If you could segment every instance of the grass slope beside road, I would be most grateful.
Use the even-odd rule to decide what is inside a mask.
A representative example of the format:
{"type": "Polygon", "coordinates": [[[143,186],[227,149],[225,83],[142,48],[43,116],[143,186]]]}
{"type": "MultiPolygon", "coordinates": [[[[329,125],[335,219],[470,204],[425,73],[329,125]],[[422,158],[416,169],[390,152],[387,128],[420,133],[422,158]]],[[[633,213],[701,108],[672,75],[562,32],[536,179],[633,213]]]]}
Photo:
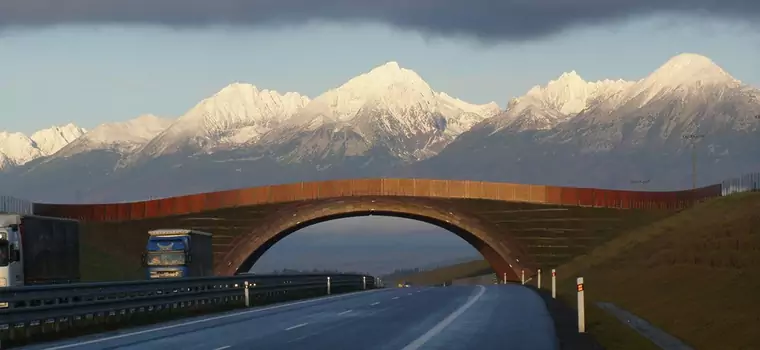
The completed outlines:
{"type": "Polygon", "coordinates": [[[589,301],[609,301],[635,314],[698,349],[760,349],[760,333],[756,330],[760,322],[760,207],[760,193],[746,193],[711,200],[646,227],[628,232],[597,248],[588,255],[579,257],[558,269],[560,293],[574,304],[575,276],[583,276],[589,301]]]}
{"type": "MultiPolygon", "coordinates": [[[[591,303],[598,301],[608,301],[639,316],[697,349],[719,350],[760,349],[760,333],[756,330],[760,322],[760,193],[746,193],[711,200],[646,226],[625,232],[591,251],[557,268],[559,296],[568,305],[576,307],[575,277],[583,275],[586,289],[587,307],[587,329],[606,349],[625,350],[639,350],[658,349],[653,344],[613,317],[591,303]]],[[[428,276],[437,276],[435,281],[452,280],[472,276],[479,266],[487,266],[485,261],[467,263],[470,269],[440,269],[424,272],[428,276]]],[[[550,277],[547,272],[544,279],[547,283],[550,277]]],[[[414,280],[414,276],[408,276],[407,280],[414,280]]]]}

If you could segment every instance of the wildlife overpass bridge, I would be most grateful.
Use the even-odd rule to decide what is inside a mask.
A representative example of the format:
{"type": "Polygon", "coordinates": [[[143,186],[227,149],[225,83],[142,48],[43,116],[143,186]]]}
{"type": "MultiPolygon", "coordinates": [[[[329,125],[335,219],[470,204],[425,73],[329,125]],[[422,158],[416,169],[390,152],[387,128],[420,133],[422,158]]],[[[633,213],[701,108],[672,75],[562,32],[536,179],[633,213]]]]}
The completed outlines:
{"type": "Polygon", "coordinates": [[[721,195],[721,185],[676,192],[644,192],[469,181],[382,178],[293,183],[198,194],[136,202],[104,204],[59,204],[33,203],[34,214],[79,219],[83,224],[82,240],[83,277],[89,279],[143,279],[140,257],[145,245],[148,230],[159,228],[189,228],[212,232],[216,274],[225,275],[248,271],[269,248],[293,232],[314,224],[340,218],[374,215],[407,218],[426,222],[443,228],[464,239],[481,253],[500,277],[506,273],[509,280],[518,280],[523,268],[529,277],[538,268],[551,268],[582,254],[624,230],[661,218],[702,199],[721,195]]]}

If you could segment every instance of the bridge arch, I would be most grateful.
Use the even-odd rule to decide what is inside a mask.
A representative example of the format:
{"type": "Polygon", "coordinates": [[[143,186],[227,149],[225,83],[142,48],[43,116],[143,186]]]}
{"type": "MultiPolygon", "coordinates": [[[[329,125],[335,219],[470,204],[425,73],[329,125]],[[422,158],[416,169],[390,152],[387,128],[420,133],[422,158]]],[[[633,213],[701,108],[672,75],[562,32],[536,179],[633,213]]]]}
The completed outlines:
{"type": "Polygon", "coordinates": [[[525,269],[528,276],[532,273],[529,257],[521,245],[500,228],[456,207],[430,200],[373,196],[374,197],[355,197],[313,202],[305,202],[282,208],[263,225],[258,226],[239,236],[232,244],[232,249],[216,265],[216,274],[221,275],[231,275],[236,273],[249,271],[259,258],[279,241],[299,230],[320,223],[343,218],[367,216],[381,216],[405,218],[428,223],[444,229],[462,238],[480,252],[500,277],[506,273],[508,280],[518,281],[521,269],[525,269]]]}

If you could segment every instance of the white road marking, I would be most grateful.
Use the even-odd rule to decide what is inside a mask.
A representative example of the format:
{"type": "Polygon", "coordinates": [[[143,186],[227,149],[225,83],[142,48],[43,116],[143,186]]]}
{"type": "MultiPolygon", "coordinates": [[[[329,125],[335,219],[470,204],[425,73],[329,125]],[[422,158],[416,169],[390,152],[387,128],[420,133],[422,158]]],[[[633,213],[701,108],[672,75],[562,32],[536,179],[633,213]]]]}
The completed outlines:
{"type": "Polygon", "coordinates": [[[478,286],[480,289],[478,293],[472,297],[464,304],[424,334],[414,341],[403,348],[402,350],[414,350],[418,349],[435,336],[441,333],[442,330],[468,309],[484,294],[486,289],[482,286],[478,286]]]}
{"type": "Polygon", "coordinates": [[[228,345],[229,346],[225,346],[219,347],[213,350],[221,350],[226,349],[232,347],[228,345]]]}
{"type": "Polygon", "coordinates": [[[308,325],[308,323],[304,323],[296,325],[287,328],[284,330],[288,331],[302,327],[308,325]]]}
{"type": "Polygon", "coordinates": [[[400,298],[399,297],[394,297],[391,299],[395,300],[400,298]]]}
{"type": "MultiPolygon", "coordinates": [[[[175,324],[128,333],[84,341],[47,348],[44,350],[55,350],[72,348],[87,345],[99,343],[111,340],[118,339],[159,331],[177,328],[185,326],[203,323],[242,315],[253,314],[271,310],[280,309],[285,307],[312,303],[325,300],[337,299],[352,295],[357,295],[357,293],[348,293],[333,296],[304,300],[291,303],[278,305],[233,313],[205,318],[181,323],[175,324]]],[[[361,292],[362,293],[370,293],[388,290],[386,289],[377,289],[369,291],[361,292]]]]}
{"type": "Polygon", "coordinates": [[[380,302],[375,302],[370,305],[373,306],[380,304],[380,302]]]}
{"type": "Polygon", "coordinates": [[[408,293],[409,296],[413,295],[411,294],[413,293],[408,293]]]}
{"type": "Polygon", "coordinates": [[[344,311],[340,313],[338,313],[339,316],[342,315],[346,314],[352,311],[353,310],[347,310],[345,311],[344,311]]]}

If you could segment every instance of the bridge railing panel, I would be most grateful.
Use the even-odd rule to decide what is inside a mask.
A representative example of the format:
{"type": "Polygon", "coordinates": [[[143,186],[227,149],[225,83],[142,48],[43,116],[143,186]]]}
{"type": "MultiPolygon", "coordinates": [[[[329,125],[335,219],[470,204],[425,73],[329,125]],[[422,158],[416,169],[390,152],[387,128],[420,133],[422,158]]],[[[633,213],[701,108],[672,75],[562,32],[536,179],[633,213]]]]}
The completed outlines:
{"type": "Polygon", "coordinates": [[[476,186],[472,187],[475,189],[475,196],[473,193],[469,193],[471,198],[476,198],[494,200],[506,200],[503,198],[513,198],[513,194],[514,190],[512,189],[511,184],[503,184],[483,182],[478,182],[476,186]]]}
{"type": "Polygon", "coordinates": [[[187,204],[188,210],[190,213],[199,212],[204,210],[206,206],[206,196],[201,194],[192,194],[194,195],[187,196],[185,200],[187,204]]]}
{"type": "Polygon", "coordinates": [[[540,185],[531,185],[530,188],[530,194],[531,202],[538,203],[546,203],[546,187],[548,186],[540,185]]]}
{"type": "Polygon", "coordinates": [[[413,179],[414,192],[414,196],[427,197],[429,196],[431,191],[430,184],[429,180],[419,179],[413,179]]]}
{"type": "MultiPolygon", "coordinates": [[[[467,187],[467,193],[470,198],[486,198],[485,193],[488,192],[486,187],[486,183],[479,181],[467,181],[466,185],[467,187]]],[[[495,186],[492,187],[496,188],[495,186]]]]}
{"type": "Polygon", "coordinates": [[[531,200],[531,192],[530,185],[517,184],[512,186],[514,186],[514,194],[515,200],[523,202],[530,202],[531,200]]]}
{"type": "Polygon", "coordinates": [[[271,186],[271,190],[270,201],[275,203],[280,202],[285,202],[301,200],[308,199],[303,197],[301,191],[302,187],[302,183],[296,183],[294,184],[285,184],[275,185],[271,186]]]}
{"type": "Polygon", "coordinates": [[[430,191],[429,195],[432,197],[449,197],[448,184],[449,181],[445,180],[429,180],[430,186],[430,191]]]}
{"type": "Polygon", "coordinates": [[[579,189],[579,190],[577,194],[578,196],[578,204],[581,206],[594,206],[595,202],[594,197],[595,199],[595,191],[592,189],[586,188],[579,189]]]}
{"type": "Polygon", "coordinates": [[[267,203],[269,197],[270,187],[266,186],[267,187],[260,187],[248,188],[240,190],[240,205],[242,206],[263,204],[267,203]]]}
{"type": "Polygon", "coordinates": [[[351,184],[350,180],[332,180],[321,183],[319,190],[319,198],[333,198],[351,195],[351,184]]]}
{"type": "MultiPolygon", "coordinates": [[[[146,207],[145,210],[145,218],[155,217],[159,215],[160,208],[159,207],[160,204],[158,200],[153,200],[145,202],[146,207]]],[[[205,193],[204,196],[205,198],[205,193]]]]}
{"type": "Polygon", "coordinates": [[[302,182],[301,185],[301,198],[308,200],[317,199],[319,198],[319,184],[314,182],[302,182]]]}
{"type": "Polygon", "coordinates": [[[355,180],[352,180],[352,185],[353,195],[358,196],[370,196],[381,195],[383,190],[383,182],[379,179],[359,179],[355,180]]]}
{"type": "Polygon", "coordinates": [[[130,211],[129,215],[129,219],[132,220],[139,220],[144,218],[145,217],[146,207],[146,202],[137,202],[135,203],[127,203],[130,211]]]}
{"type": "Polygon", "coordinates": [[[415,180],[413,179],[399,179],[398,182],[398,195],[403,196],[414,196],[415,194],[415,180]]]}
{"type": "Polygon", "coordinates": [[[546,186],[546,203],[553,204],[562,204],[562,188],[554,186],[546,186]]]}
{"type": "Polygon", "coordinates": [[[453,198],[467,198],[467,183],[463,181],[448,181],[448,188],[449,196],[453,198]]]}
{"type": "Polygon", "coordinates": [[[581,189],[573,188],[562,188],[561,191],[561,203],[559,204],[570,206],[574,206],[578,204],[578,191],[581,189]]]}

